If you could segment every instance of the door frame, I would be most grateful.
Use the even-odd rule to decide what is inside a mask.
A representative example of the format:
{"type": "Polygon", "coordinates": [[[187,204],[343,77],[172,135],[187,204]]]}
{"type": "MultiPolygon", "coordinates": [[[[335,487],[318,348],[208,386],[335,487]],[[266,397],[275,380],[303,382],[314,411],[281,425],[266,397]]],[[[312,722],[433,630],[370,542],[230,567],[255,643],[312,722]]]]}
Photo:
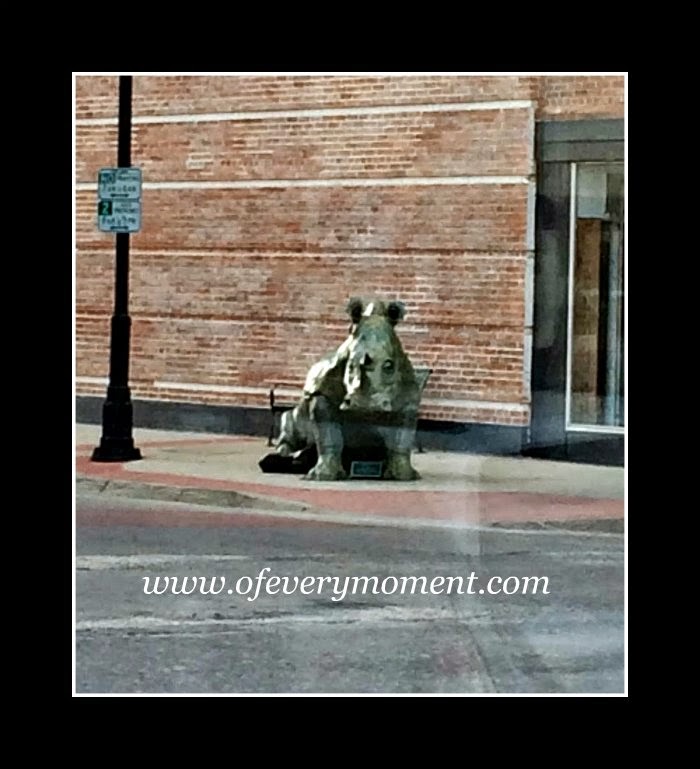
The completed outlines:
{"type": "Polygon", "coordinates": [[[573,121],[546,121],[537,124],[535,141],[537,162],[537,179],[533,337],[531,395],[531,420],[526,453],[530,455],[564,460],[619,465],[624,464],[624,434],[618,429],[607,433],[604,428],[590,431],[566,430],[566,412],[569,329],[571,218],[571,164],[579,162],[624,162],[624,121],[619,118],[573,121]]]}

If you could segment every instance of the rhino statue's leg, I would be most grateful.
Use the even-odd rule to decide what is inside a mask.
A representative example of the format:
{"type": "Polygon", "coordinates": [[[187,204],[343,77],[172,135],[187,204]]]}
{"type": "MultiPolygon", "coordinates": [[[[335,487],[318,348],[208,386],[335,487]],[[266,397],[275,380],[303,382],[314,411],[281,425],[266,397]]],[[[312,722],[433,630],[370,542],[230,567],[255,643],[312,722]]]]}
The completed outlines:
{"type": "Polygon", "coordinates": [[[312,397],[309,403],[310,424],[318,454],[317,464],[304,476],[308,480],[339,480],[347,477],[342,465],[341,459],[344,443],[338,408],[334,405],[324,395],[317,395],[312,397]]]}
{"type": "Polygon", "coordinates": [[[411,464],[411,452],[414,446],[417,422],[416,418],[409,418],[399,425],[382,429],[384,441],[387,449],[387,461],[382,478],[389,480],[407,481],[416,480],[421,477],[411,464]]]}
{"type": "Polygon", "coordinates": [[[276,453],[285,456],[289,456],[301,449],[305,448],[314,442],[309,415],[309,406],[307,401],[302,401],[293,409],[282,414],[280,434],[276,446],[276,453]]]}

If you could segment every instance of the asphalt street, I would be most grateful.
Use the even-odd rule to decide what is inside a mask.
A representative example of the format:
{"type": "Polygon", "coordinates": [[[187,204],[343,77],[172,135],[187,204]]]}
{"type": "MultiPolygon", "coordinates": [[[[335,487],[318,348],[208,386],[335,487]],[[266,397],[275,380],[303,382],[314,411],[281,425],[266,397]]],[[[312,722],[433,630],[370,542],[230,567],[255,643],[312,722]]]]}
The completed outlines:
{"type": "Polygon", "coordinates": [[[473,529],[461,530],[325,524],[173,503],[109,498],[88,494],[77,498],[76,565],[76,693],[491,693],[603,693],[624,691],[623,536],[614,533],[543,530],[473,529]],[[266,566],[276,576],[398,577],[478,576],[472,587],[486,585],[491,576],[548,576],[549,594],[488,595],[354,594],[334,603],[330,589],[324,594],[260,595],[254,602],[236,594],[145,595],[144,577],[225,577],[229,586],[244,575],[254,578],[266,566]]]}

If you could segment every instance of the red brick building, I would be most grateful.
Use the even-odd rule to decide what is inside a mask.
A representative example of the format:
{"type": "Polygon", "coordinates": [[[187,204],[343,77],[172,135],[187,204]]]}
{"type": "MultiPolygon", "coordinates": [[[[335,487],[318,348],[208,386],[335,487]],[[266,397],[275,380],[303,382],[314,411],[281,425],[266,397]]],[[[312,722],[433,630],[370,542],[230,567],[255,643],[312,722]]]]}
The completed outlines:
{"type": "MultiPolygon", "coordinates": [[[[621,457],[624,383],[623,197],[624,76],[368,76],[134,76],[132,164],[143,169],[143,227],[131,240],[131,384],[137,424],[264,433],[269,386],[275,382],[302,384],[309,365],[344,339],[348,327],[344,307],[350,294],[376,295],[403,300],[408,312],[398,332],[413,362],[434,369],[424,395],[421,425],[439,445],[486,451],[540,451],[575,458],[621,457]]],[[[78,418],[97,422],[105,391],[113,294],[114,236],[99,232],[95,223],[97,169],[116,165],[118,86],[117,77],[76,77],[77,362],[78,418]]]]}

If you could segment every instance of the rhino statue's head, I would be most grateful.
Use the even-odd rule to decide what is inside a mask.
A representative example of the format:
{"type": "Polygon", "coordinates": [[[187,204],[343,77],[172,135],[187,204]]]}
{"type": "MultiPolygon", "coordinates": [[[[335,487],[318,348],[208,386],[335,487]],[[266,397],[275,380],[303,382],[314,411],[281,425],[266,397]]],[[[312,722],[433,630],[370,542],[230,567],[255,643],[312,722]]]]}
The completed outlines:
{"type": "Polygon", "coordinates": [[[401,302],[367,301],[353,297],[348,304],[347,310],[352,320],[350,335],[343,346],[343,356],[346,362],[343,375],[344,396],[340,406],[341,410],[376,412],[395,412],[418,407],[419,393],[412,366],[395,332],[395,326],[404,317],[405,307],[401,302]]]}

